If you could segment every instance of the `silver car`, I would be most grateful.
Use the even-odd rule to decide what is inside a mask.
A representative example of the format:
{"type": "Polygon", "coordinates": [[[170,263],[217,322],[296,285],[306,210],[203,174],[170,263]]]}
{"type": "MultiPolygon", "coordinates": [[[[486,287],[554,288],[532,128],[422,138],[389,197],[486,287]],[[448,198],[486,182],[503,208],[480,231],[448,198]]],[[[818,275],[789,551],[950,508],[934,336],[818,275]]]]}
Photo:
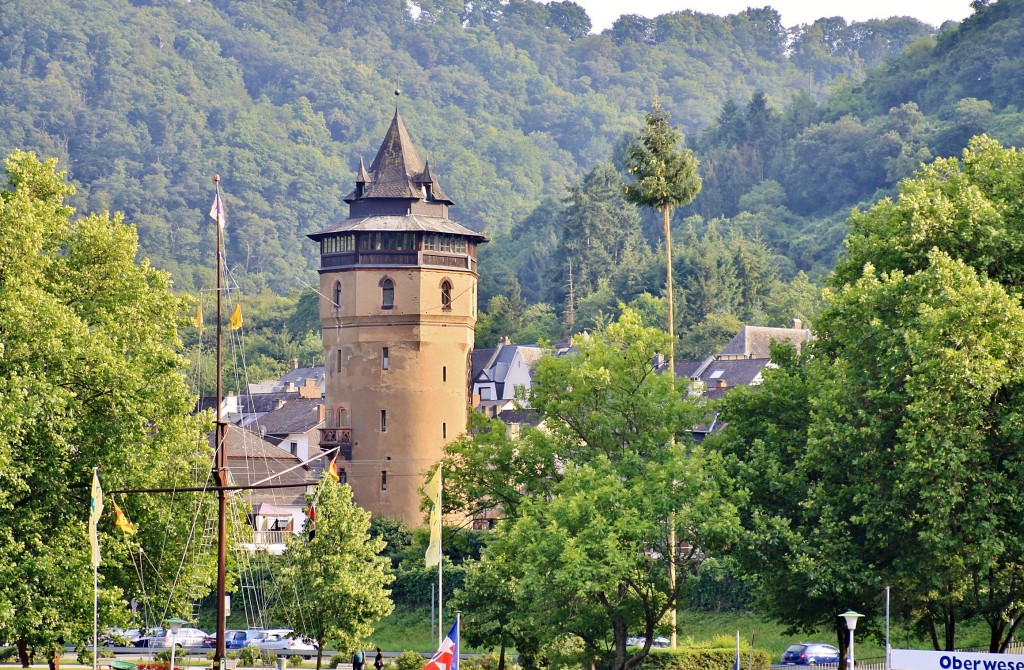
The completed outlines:
{"type": "Polygon", "coordinates": [[[316,655],[317,647],[308,640],[295,636],[293,629],[273,629],[266,631],[266,635],[256,641],[256,645],[262,650],[273,651],[280,656],[302,656],[307,657],[316,655]]]}
{"type": "Polygon", "coordinates": [[[131,643],[136,647],[168,648],[173,644],[176,648],[191,647],[202,647],[208,634],[200,629],[182,627],[175,636],[168,630],[161,628],[154,629],[150,635],[140,637],[131,643]]]}

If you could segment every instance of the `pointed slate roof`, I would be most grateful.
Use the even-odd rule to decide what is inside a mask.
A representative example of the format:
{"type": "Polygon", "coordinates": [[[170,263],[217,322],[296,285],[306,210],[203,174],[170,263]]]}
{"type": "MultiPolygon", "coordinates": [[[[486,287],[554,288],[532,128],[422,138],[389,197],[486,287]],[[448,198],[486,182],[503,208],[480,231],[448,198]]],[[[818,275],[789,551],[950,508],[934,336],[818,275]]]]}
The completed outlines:
{"type": "Polygon", "coordinates": [[[356,183],[363,184],[362,193],[354,189],[344,200],[350,203],[357,200],[379,198],[424,199],[423,184],[431,184],[430,200],[453,204],[437,183],[427,166],[419,156],[397,108],[395,115],[375,158],[367,171],[361,161],[356,183]]]}

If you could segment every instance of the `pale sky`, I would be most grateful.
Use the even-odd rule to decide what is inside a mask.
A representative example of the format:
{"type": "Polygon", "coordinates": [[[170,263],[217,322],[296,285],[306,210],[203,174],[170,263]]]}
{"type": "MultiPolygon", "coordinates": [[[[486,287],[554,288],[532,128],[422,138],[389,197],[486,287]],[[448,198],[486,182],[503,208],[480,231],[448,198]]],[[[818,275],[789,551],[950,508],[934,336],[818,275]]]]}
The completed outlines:
{"type": "Polygon", "coordinates": [[[970,0],[709,0],[632,0],[625,2],[618,0],[573,0],[585,8],[593,24],[593,32],[598,33],[607,28],[622,14],[639,14],[652,18],[659,15],[688,9],[702,13],[724,15],[735,14],[747,8],[771,6],[779,12],[786,27],[812,22],[820,17],[843,16],[848,22],[896,16],[910,16],[937,27],[947,20],[960,21],[971,14],[970,0]]]}

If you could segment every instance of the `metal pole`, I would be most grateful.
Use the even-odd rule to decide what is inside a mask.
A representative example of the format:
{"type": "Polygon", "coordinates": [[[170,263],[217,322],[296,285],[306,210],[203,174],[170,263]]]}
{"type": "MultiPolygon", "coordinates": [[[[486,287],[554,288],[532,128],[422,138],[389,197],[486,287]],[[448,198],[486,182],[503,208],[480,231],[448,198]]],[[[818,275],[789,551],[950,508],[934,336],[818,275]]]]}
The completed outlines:
{"type": "Polygon", "coordinates": [[[890,622],[890,586],[885,586],[885,670],[890,670],[891,666],[890,622]]]}
{"type": "Polygon", "coordinates": [[[442,640],[443,630],[443,583],[442,579],[443,571],[443,553],[442,549],[443,541],[443,537],[442,494],[443,489],[442,472],[443,466],[439,462],[438,469],[438,498],[436,502],[438,511],[440,528],[439,529],[438,556],[438,610],[437,614],[438,618],[438,649],[440,649],[442,640]]]}
{"type": "Polygon", "coordinates": [[[849,648],[848,663],[848,670],[854,670],[855,665],[854,656],[854,632],[851,627],[849,630],[849,640],[848,644],[849,648]]]}
{"type": "Polygon", "coordinates": [[[171,635],[171,655],[170,670],[174,670],[175,666],[176,648],[176,633],[172,628],[171,635]]]}

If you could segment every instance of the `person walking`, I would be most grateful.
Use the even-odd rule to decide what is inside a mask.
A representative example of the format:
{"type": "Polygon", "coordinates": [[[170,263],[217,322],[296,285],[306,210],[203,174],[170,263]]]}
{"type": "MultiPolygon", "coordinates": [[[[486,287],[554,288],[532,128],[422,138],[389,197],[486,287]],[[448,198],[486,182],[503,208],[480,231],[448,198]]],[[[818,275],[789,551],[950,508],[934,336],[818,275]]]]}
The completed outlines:
{"type": "Polygon", "coordinates": [[[352,657],[352,670],[363,670],[364,662],[364,652],[361,650],[357,650],[352,657]]]}
{"type": "Polygon", "coordinates": [[[374,668],[377,670],[381,670],[383,666],[383,657],[381,648],[378,646],[376,649],[376,654],[374,662],[374,668]]]}

